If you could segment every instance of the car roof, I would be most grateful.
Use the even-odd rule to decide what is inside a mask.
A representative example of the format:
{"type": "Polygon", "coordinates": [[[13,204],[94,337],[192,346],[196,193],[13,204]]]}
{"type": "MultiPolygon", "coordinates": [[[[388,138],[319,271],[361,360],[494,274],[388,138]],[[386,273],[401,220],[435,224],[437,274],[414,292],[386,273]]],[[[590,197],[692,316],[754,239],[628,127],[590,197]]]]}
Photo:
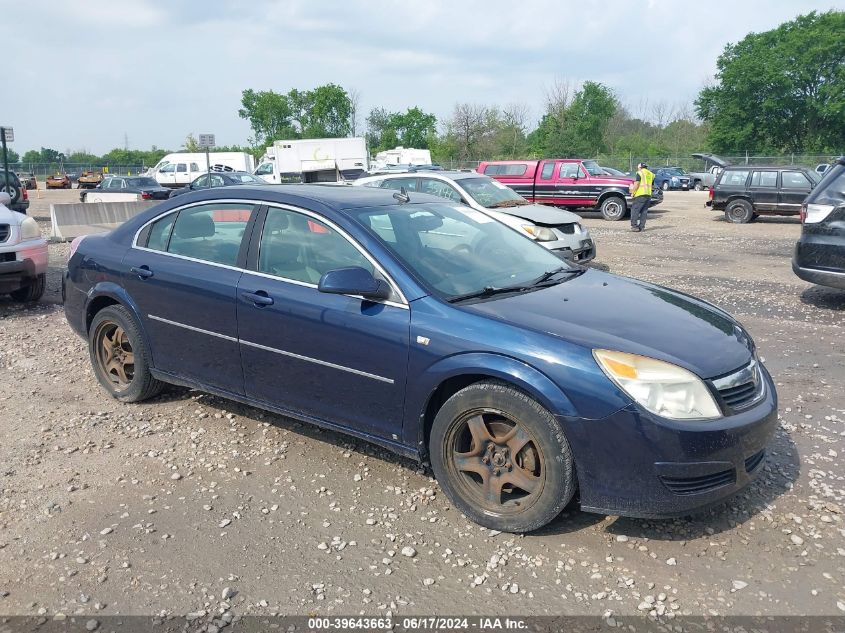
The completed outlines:
{"type": "MultiPolygon", "coordinates": [[[[339,211],[345,209],[400,204],[394,196],[396,191],[370,187],[354,187],[346,185],[326,184],[295,184],[240,185],[223,188],[211,188],[186,195],[207,199],[240,197],[247,198],[258,198],[265,201],[302,205],[307,202],[317,202],[333,210],[339,211]]],[[[443,203],[443,198],[410,191],[411,202],[434,202],[443,203]]]]}
{"type": "Polygon", "coordinates": [[[811,168],[799,165],[749,165],[730,165],[723,168],[726,170],[787,170],[793,171],[800,170],[811,170],[811,168]]]}

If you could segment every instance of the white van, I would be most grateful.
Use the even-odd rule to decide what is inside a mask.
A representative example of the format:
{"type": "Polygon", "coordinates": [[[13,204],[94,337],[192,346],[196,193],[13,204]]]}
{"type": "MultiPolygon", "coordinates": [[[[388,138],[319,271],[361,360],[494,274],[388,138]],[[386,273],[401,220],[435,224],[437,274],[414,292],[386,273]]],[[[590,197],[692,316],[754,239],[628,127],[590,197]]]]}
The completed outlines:
{"type": "MultiPolygon", "coordinates": [[[[153,167],[145,174],[154,178],[161,185],[167,187],[180,187],[188,185],[196,178],[207,171],[206,153],[202,152],[196,153],[183,152],[167,154],[153,167]]],[[[255,167],[255,161],[251,154],[243,152],[211,152],[209,155],[210,167],[212,171],[237,171],[252,172],[255,167]]]]}

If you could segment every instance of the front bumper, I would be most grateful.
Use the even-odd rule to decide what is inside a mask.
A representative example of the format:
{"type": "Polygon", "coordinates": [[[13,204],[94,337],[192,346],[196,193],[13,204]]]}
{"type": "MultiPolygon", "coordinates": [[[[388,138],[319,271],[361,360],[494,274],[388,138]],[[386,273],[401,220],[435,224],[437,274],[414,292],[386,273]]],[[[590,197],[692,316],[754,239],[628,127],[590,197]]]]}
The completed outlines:
{"type": "Polygon", "coordinates": [[[575,455],[582,509],[607,514],[646,518],[664,518],[688,515],[729,498],[750,484],[764,467],[766,451],[777,429],[777,396],[769,372],[762,371],[766,395],[756,405],[735,415],[708,422],[688,422],[667,420],[649,413],[633,404],[602,420],[582,420],[560,419],[575,455]]]}
{"type": "Polygon", "coordinates": [[[48,265],[48,249],[46,240],[42,239],[30,240],[14,245],[7,245],[0,248],[0,293],[9,293],[29,285],[38,275],[46,273],[48,265]],[[14,254],[15,259],[10,259],[10,254],[14,254]]]}
{"type": "Polygon", "coordinates": [[[582,240],[576,247],[568,246],[562,246],[550,249],[556,255],[562,259],[579,263],[585,263],[593,260],[596,255],[596,250],[595,245],[591,238],[582,240]]]}

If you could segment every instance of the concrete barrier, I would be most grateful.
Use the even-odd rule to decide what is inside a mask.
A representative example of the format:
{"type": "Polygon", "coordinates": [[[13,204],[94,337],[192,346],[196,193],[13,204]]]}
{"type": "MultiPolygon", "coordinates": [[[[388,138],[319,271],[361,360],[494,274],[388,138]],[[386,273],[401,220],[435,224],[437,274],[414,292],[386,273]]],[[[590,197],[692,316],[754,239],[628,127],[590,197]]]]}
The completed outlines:
{"type": "Polygon", "coordinates": [[[138,201],[130,202],[50,204],[51,228],[50,237],[59,240],[70,240],[79,236],[107,232],[112,230],[131,218],[145,210],[160,203],[160,201],[138,201]]]}

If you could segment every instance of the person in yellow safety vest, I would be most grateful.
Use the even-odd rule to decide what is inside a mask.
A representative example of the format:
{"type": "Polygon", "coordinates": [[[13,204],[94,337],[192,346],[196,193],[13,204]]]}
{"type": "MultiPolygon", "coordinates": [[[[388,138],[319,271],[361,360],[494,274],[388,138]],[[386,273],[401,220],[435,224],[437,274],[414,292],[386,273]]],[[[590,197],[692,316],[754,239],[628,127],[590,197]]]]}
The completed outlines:
{"type": "Polygon", "coordinates": [[[634,181],[631,185],[631,191],[633,198],[633,202],[631,212],[631,231],[640,232],[644,230],[649,206],[651,201],[652,191],[652,185],[654,178],[654,174],[649,170],[647,165],[643,162],[638,164],[634,181]]]}

